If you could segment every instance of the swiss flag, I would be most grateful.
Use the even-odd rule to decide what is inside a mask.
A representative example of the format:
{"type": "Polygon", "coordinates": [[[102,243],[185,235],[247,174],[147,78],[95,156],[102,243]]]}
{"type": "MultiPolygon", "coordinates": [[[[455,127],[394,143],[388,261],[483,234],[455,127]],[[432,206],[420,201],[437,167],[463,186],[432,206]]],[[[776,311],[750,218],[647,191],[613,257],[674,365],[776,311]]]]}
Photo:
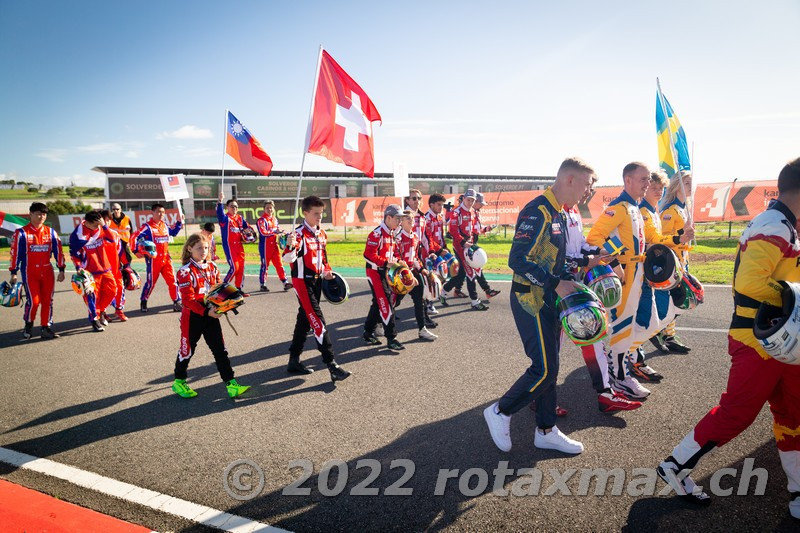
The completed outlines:
{"type": "Polygon", "coordinates": [[[312,120],[308,152],[322,156],[328,159],[360,170],[370,177],[374,177],[374,164],[372,126],[371,122],[382,120],[379,113],[365,92],[324,49],[321,56],[312,120]]]}

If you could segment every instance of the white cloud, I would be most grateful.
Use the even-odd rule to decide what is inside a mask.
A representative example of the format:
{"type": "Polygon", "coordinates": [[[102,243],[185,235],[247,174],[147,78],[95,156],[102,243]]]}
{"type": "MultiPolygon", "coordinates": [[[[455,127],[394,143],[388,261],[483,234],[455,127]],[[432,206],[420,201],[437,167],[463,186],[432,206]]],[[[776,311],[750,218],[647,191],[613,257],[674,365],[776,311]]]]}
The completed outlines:
{"type": "Polygon", "coordinates": [[[34,154],[35,156],[50,160],[50,161],[60,163],[65,161],[64,157],[66,156],[69,151],[66,149],[45,149],[34,154]]]}
{"type": "Polygon", "coordinates": [[[144,144],[140,142],[107,142],[105,143],[99,143],[77,147],[76,150],[83,153],[100,154],[114,153],[135,151],[144,147],[144,144]]]}
{"type": "Polygon", "coordinates": [[[172,138],[173,139],[209,139],[214,137],[210,129],[202,128],[192,125],[185,125],[174,131],[170,132],[163,131],[155,137],[160,140],[172,138]]]}
{"type": "Polygon", "coordinates": [[[124,157],[128,158],[132,158],[134,159],[139,157],[139,152],[137,151],[132,150],[127,152],[124,155],[124,157]]]}

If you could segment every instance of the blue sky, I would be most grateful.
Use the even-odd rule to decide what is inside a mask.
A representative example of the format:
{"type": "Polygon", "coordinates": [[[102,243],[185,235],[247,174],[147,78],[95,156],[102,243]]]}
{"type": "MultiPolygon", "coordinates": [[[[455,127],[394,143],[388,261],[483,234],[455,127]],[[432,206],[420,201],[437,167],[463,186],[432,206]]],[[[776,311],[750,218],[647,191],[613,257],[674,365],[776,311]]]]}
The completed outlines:
{"type": "MultiPolygon", "coordinates": [[[[495,2],[402,2],[142,1],[132,2],[0,0],[0,117],[0,173],[1,177],[54,184],[101,185],[101,175],[90,171],[95,166],[219,168],[222,163],[224,112],[228,107],[262,143],[278,169],[298,170],[301,159],[318,48],[321,44],[367,91],[385,120],[375,130],[376,172],[391,172],[393,161],[405,163],[409,172],[551,175],[565,155],[580,155],[596,167],[602,183],[619,184],[621,167],[631,159],[657,164],[654,112],[656,75],[695,147],[695,173],[699,182],[774,178],[786,160],[800,155],[800,0],[771,0],[760,5],[741,1],[495,2]]],[[[306,159],[307,170],[349,170],[311,154],[306,159]]],[[[240,168],[228,156],[225,169],[240,168]]]]}

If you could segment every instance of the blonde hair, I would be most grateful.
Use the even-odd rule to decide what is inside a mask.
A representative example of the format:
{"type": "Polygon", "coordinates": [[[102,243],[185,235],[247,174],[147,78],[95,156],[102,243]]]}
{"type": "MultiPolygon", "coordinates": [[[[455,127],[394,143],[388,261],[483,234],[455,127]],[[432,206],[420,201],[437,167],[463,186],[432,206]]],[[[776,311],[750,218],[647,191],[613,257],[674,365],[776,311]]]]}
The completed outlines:
{"type": "Polygon", "coordinates": [[[565,159],[561,164],[556,175],[559,175],[563,172],[573,171],[580,172],[585,172],[594,175],[596,174],[593,168],[581,158],[572,156],[565,159]]]}
{"type": "MultiPolygon", "coordinates": [[[[678,195],[678,191],[681,189],[681,183],[686,176],[691,177],[691,173],[687,171],[681,171],[670,179],[666,192],[660,204],[662,209],[676,199],[678,195]]],[[[690,200],[691,191],[686,191],[686,197],[684,203],[687,211],[691,211],[690,200]]]]}
{"type": "Polygon", "coordinates": [[[209,242],[209,240],[206,236],[201,233],[196,233],[189,236],[186,241],[182,249],[181,256],[181,261],[182,265],[188,264],[192,257],[191,249],[199,242],[209,242]]]}

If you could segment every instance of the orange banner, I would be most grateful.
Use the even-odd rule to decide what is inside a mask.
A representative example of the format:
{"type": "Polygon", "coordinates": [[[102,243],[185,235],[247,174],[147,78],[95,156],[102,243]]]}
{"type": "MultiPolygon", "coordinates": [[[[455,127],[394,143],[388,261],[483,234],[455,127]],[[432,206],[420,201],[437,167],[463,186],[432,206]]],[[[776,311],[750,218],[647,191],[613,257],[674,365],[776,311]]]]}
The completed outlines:
{"type": "MultiPolygon", "coordinates": [[[[777,180],[766,181],[701,184],[696,187],[694,195],[694,214],[696,222],[731,221],[746,221],[765,210],[770,200],[777,197],[777,180]]],[[[360,197],[341,199],[333,203],[332,225],[355,227],[361,226],[370,227],[380,225],[385,207],[390,204],[402,204],[402,199],[397,197],[360,197]]],[[[485,225],[515,225],[520,210],[529,202],[544,192],[540,191],[524,191],[483,193],[486,204],[481,210],[481,222],[485,225]]],[[[584,224],[591,224],[622,191],[622,186],[597,187],[592,197],[584,204],[578,205],[584,224]]],[[[458,195],[446,195],[448,203],[455,204],[458,195]]],[[[427,208],[427,194],[422,201],[423,211],[427,208]]]]}

